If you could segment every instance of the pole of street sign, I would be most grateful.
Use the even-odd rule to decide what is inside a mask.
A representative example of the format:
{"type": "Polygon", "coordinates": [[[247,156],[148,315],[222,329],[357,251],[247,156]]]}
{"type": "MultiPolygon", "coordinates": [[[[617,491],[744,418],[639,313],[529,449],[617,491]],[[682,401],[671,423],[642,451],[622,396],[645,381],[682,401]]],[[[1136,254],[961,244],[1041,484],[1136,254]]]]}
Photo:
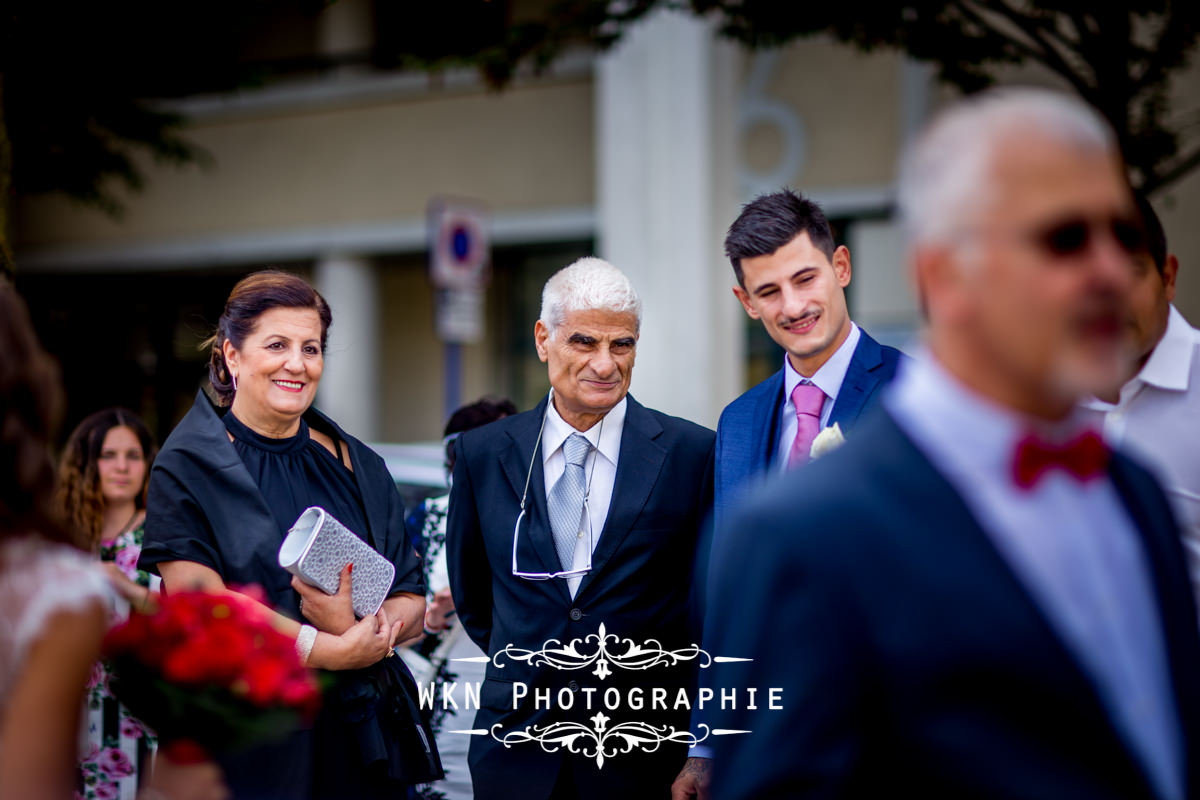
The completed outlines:
{"type": "Polygon", "coordinates": [[[430,261],[430,277],[434,287],[436,330],[443,347],[444,387],[444,420],[461,405],[462,393],[461,376],[462,344],[483,340],[484,312],[483,293],[490,280],[490,215],[482,203],[460,199],[434,198],[428,206],[428,230],[430,261]]]}

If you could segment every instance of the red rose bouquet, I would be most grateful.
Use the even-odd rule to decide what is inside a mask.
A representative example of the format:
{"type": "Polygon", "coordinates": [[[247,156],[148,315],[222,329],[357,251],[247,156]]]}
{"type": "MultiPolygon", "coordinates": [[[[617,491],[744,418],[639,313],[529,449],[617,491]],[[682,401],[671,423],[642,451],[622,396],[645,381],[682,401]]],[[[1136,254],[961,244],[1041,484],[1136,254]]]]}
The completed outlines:
{"type": "Polygon", "coordinates": [[[154,614],[132,614],[126,622],[113,628],[105,638],[104,653],[115,673],[110,688],[135,716],[154,729],[178,759],[197,745],[209,754],[237,750],[285,735],[315,713],[320,695],[314,675],[300,664],[292,639],[274,628],[269,613],[261,605],[238,595],[191,591],[165,596],[154,614]]]}

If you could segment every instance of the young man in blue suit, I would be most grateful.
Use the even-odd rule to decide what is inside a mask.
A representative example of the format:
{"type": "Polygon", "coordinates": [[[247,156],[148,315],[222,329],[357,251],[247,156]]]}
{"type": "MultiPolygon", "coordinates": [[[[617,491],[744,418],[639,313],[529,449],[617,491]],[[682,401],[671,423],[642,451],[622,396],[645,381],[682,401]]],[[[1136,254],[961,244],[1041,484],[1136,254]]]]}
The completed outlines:
{"type": "MultiPolygon", "coordinates": [[[[850,319],[844,294],[853,274],[849,249],[835,245],[827,219],[818,205],[789,190],[759,196],[745,207],[730,227],[724,244],[738,283],[732,290],[750,317],[761,321],[771,338],[786,351],[782,369],[726,406],[720,418],[717,433],[713,511],[718,524],[737,497],[767,477],[808,462],[811,445],[821,429],[835,426],[849,436],[864,413],[878,404],[881,388],[893,378],[903,354],[894,348],[879,344],[850,319]]],[[[694,749],[673,788],[677,797],[705,796],[711,751],[703,744],[694,749]]],[[[706,713],[698,709],[693,720],[693,732],[701,732],[706,713]]],[[[697,569],[703,573],[707,562],[702,559],[697,569]]]]}
{"type": "Polygon", "coordinates": [[[789,190],[763,195],[746,205],[727,233],[725,248],[738,282],[732,290],[751,318],[761,321],[769,336],[787,352],[782,369],[729,404],[719,418],[715,482],[715,507],[718,520],[735,497],[763,476],[807,462],[815,431],[835,425],[848,437],[863,413],[878,403],[881,387],[893,378],[902,353],[893,348],[880,345],[850,319],[844,294],[852,275],[851,256],[845,245],[835,247],[829,225],[820,207],[789,190]]]}
{"type": "Polygon", "coordinates": [[[927,315],[926,350],[905,367],[885,395],[882,409],[815,469],[800,470],[737,507],[715,542],[711,589],[704,647],[715,655],[753,660],[720,665],[712,683],[778,689],[777,708],[725,707],[711,715],[714,728],[746,732],[714,737],[712,796],[727,799],[771,797],[1074,798],[1200,798],[1200,635],[1179,534],[1162,491],[1147,471],[1106,447],[1077,401],[1123,382],[1137,354],[1126,316],[1143,236],[1113,132],[1097,113],[1077,98],[1044,90],[1010,89],[978,94],[950,108],[919,138],[902,165],[899,194],[908,258],[927,315]]]}

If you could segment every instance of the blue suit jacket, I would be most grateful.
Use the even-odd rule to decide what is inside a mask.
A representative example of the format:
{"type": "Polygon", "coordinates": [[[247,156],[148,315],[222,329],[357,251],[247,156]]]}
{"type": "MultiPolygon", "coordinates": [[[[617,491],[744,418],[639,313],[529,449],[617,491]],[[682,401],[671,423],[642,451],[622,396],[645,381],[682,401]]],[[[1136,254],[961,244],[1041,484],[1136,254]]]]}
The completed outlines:
{"type": "MultiPolygon", "coordinates": [[[[783,403],[784,373],[783,368],[769,378],[741,395],[725,408],[719,420],[717,435],[714,506],[718,521],[729,504],[766,472],[772,462],[780,428],[779,411],[783,403]]],[[[838,422],[843,433],[848,433],[864,413],[878,404],[881,388],[893,378],[903,354],[897,349],[879,344],[863,330],[828,421],[829,427],[838,422]]]]}
{"type": "MultiPolygon", "coordinates": [[[[822,469],[790,474],[744,504],[715,549],[710,607],[723,609],[707,621],[705,647],[714,655],[754,658],[748,663],[721,665],[714,684],[782,688],[782,711],[729,709],[712,713],[714,727],[753,732],[714,737],[714,798],[920,796],[924,798],[1151,798],[1150,780],[1110,720],[1092,682],[953,488],[886,412],[874,415],[843,448],[822,458],[822,469]]],[[[1111,462],[1110,477],[1137,528],[1148,557],[1181,724],[1187,797],[1200,795],[1200,638],[1181,544],[1164,495],[1147,472],[1119,455],[1111,462]]]]}
{"type": "MultiPolygon", "coordinates": [[[[629,396],[610,511],[593,555],[593,565],[572,600],[564,580],[529,581],[512,575],[513,530],[526,482],[528,527],[522,527],[517,558],[521,571],[557,571],[559,563],[548,520],[541,453],[535,450],[546,401],[529,411],[465,433],[459,438],[447,524],[447,556],[452,593],[465,631],[491,657],[508,645],[537,651],[553,638],[565,645],[579,638],[581,652],[595,653],[595,643],[581,643],[604,625],[607,632],[640,644],[655,639],[668,651],[692,645],[700,632],[691,608],[691,570],[703,526],[711,511],[714,433],[695,424],[647,409],[629,396]]],[[[584,755],[545,751],[534,741],[506,746],[489,736],[472,737],[469,759],[477,798],[548,798],[565,759],[570,759],[575,795],[584,798],[666,796],[687,754],[684,745],[663,744],[655,753],[622,753],[605,761],[602,769],[584,755]]],[[[671,687],[671,697],[695,681],[694,661],[676,668],[633,671],[614,665],[609,676],[600,679],[590,670],[560,670],[543,661],[532,664],[504,658],[488,665],[474,728],[487,729],[500,724],[500,734],[559,721],[589,722],[599,708],[584,709],[585,689],[595,688],[597,698],[611,687],[625,697],[630,688],[649,685],[671,687]],[[563,711],[555,699],[550,709],[534,707],[537,690],[574,693],[580,700],[571,711],[563,711]],[[513,708],[514,681],[529,689],[519,708],[513,708]]],[[[633,711],[624,701],[617,711],[599,707],[611,720],[609,728],[621,721],[650,722],[687,730],[688,711],[633,711]]]]}

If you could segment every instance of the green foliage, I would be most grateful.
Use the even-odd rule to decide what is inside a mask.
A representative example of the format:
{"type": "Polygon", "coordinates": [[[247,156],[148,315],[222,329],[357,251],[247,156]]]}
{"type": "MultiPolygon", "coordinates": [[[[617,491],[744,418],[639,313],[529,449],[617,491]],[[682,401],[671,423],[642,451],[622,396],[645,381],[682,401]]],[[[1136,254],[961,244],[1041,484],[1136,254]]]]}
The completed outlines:
{"type": "Polygon", "coordinates": [[[618,2],[598,2],[594,0],[555,0],[542,4],[522,3],[511,0],[441,0],[435,3],[383,3],[377,6],[377,40],[374,65],[385,68],[403,67],[435,70],[464,65],[477,67],[490,86],[500,90],[509,84],[520,67],[526,64],[537,73],[547,68],[565,49],[581,45],[605,50],[617,41],[628,26],[659,4],[661,0],[622,0],[618,2]]]}
{"type": "Polygon", "coordinates": [[[322,4],[264,0],[127,0],[103,3],[92,0],[0,0],[0,78],[4,85],[2,117],[11,147],[11,191],[13,195],[58,192],[117,216],[121,210],[121,188],[138,191],[145,181],[135,159],[139,151],[167,165],[208,164],[209,156],[183,138],[184,119],[160,109],[160,99],[229,89],[264,77],[243,54],[247,39],[284,12],[316,14],[322,4]]]}

